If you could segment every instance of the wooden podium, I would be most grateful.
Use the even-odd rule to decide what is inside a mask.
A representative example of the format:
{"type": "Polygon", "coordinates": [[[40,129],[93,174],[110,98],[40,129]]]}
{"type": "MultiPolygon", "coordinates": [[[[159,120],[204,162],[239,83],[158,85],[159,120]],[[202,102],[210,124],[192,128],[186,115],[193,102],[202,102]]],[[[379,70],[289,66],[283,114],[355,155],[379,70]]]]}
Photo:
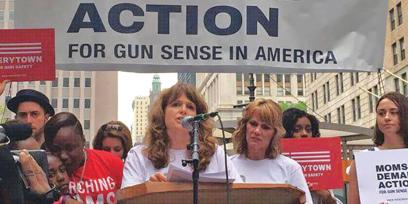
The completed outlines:
{"type": "MultiPolygon", "coordinates": [[[[119,204],[135,203],[140,204],[192,204],[193,202],[192,183],[151,182],[147,182],[145,183],[129,187],[117,191],[116,196],[119,204]]],[[[263,204],[267,203],[280,204],[297,204],[305,202],[305,193],[299,189],[287,184],[250,184],[240,183],[238,184],[231,184],[230,190],[231,204],[263,204]]],[[[215,183],[199,183],[199,195],[198,202],[201,204],[226,203],[226,188],[225,184],[215,183]]]]}

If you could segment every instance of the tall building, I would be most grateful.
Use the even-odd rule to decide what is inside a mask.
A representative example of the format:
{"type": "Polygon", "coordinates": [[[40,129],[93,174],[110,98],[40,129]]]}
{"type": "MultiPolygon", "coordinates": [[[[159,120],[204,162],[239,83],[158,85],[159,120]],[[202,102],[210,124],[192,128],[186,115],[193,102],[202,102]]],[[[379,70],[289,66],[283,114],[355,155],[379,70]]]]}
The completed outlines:
{"type": "MultiPolygon", "coordinates": [[[[249,102],[249,91],[247,87],[249,86],[249,74],[235,73],[237,74],[225,73],[197,73],[196,77],[197,81],[197,88],[203,95],[209,107],[209,111],[218,111],[223,119],[224,120],[236,120],[237,118],[242,116],[242,108],[233,108],[239,105],[249,102]]],[[[285,103],[290,104],[301,103],[306,100],[305,93],[305,89],[304,78],[302,74],[272,74],[258,73],[254,75],[254,84],[257,88],[255,90],[255,97],[269,98],[281,104],[285,103]]]]}
{"type": "Polygon", "coordinates": [[[189,73],[178,73],[177,76],[179,82],[186,83],[190,84],[194,86],[196,85],[196,74],[191,72],[187,72],[189,73]]]}
{"type": "MultiPolygon", "coordinates": [[[[106,122],[113,120],[117,120],[118,116],[118,76],[117,72],[98,72],[76,71],[65,71],[57,70],[56,75],[56,80],[52,81],[47,81],[13,82],[10,93],[6,91],[1,98],[4,102],[4,96],[13,97],[19,90],[28,88],[40,91],[46,95],[55,109],[56,113],[66,111],[74,113],[82,123],[87,143],[91,143],[99,127],[106,122]]],[[[14,0],[0,0],[0,27],[4,29],[9,29],[14,28],[14,0]]],[[[14,114],[7,110],[6,118],[14,118],[14,114]]]]}
{"type": "MultiPolygon", "coordinates": [[[[313,113],[321,120],[332,123],[351,125],[370,128],[374,127],[376,118],[375,109],[376,102],[381,95],[387,92],[392,91],[400,92],[408,96],[407,80],[408,64],[405,54],[405,35],[408,35],[408,29],[404,20],[408,13],[408,1],[390,0],[388,2],[389,10],[386,28],[386,34],[384,54],[384,69],[377,72],[350,72],[328,73],[311,73],[306,75],[307,95],[307,105],[310,107],[309,112],[313,113]]],[[[366,148],[366,145],[373,144],[371,140],[348,142],[349,150],[366,148]]]]}
{"type": "Polygon", "coordinates": [[[150,102],[150,98],[147,96],[136,96],[132,104],[133,112],[134,117],[132,127],[132,141],[137,144],[138,144],[142,143],[145,132],[148,122],[148,110],[150,102]]]}
{"type": "Polygon", "coordinates": [[[152,90],[150,92],[150,96],[149,94],[150,100],[150,104],[153,104],[155,100],[158,96],[160,93],[161,89],[161,85],[160,76],[157,74],[156,73],[153,77],[152,84],[152,90]]]}
{"type": "MultiPolygon", "coordinates": [[[[57,78],[53,81],[35,81],[13,83],[11,90],[11,97],[15,96],[18,91],[22,89],[35,89],[45,94],[50,100],[51,105],[54,107],[56,113],[61,112],[70,112],[76,115],[82,124],[87,143],[91,143],[93,138],[96,134],[100,126],[105,123],[112,120],[117,120],[118,110],[118,103],[117,72],[96,72],[74,71],[59,71],[57,73],[57,78]]],[[[14,118],[14,113],[9,112],[9,118],[14,118]]]]}

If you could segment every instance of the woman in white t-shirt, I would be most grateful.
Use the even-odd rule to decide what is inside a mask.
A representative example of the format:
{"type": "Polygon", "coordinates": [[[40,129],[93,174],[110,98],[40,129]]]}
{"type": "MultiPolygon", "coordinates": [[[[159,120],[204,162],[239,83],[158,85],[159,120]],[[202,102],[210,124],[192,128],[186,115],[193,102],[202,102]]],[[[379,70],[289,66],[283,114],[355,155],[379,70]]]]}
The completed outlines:
{"type": "MultiPolygon", "coordinates": [[[[377,147],[373,150],[392,149],[399,149],[408,147],[408,99],[403,95],[397,92],[391,92],[382,96],[378,101],[376,107],[376,117],[375,134],[373,139],[374,143],[377,147]]],[[[348,204],[359,204],[360,202],[356,170],[354,161],[351,166],[348,194],[348,204]]]]}
{"type": "MultiPolygon", "coordinates": [[[[149,123],[146,130],[146,134],[144,144],[133,147],[129,152],[125,162],[123,174],[122,188],[150,181],[163,182],[167,181],[167,174],[170,163],[171,164],[192,172],[192,167],[188,166],[182,167],[182,160],[191,158],[191,151],[187,150],[187,146],[191,143],[189,131],[182,126],[182,119],[186,116],[193,116],[198,114],[207,113],[208,109],[204,99],[193,86],[185,84],[179,83],[174,85],[170,88],[162,91],[154,103],[149,114],[149,123]]],[[[200,122],[199,137],[199,172],[209,173],[224,172],[224,151],[218,147],[216,138],[212,136],[213,121],[210,119],[200,122]]],[[[228,166],[232,173],[230,178],[235,178],[232,164],[228,166]]]]}
{"type": "Polygon", "coordinates": [[[234,143],[238,154],[231,157],[233,163],[243,181],[247,183],[283,183],[290,184],[301,189],[305,192],[306,199],[306,203],[311,204],[312,202],[311,196],[304,176],[300,165],[295,161],[280,154],[279,141],[285,132],[282,123],[282,111],[277,103],[269,99],[257,99],[247,105],[242,118],[238,123],[238,127],[233,134],[234,143]]]}

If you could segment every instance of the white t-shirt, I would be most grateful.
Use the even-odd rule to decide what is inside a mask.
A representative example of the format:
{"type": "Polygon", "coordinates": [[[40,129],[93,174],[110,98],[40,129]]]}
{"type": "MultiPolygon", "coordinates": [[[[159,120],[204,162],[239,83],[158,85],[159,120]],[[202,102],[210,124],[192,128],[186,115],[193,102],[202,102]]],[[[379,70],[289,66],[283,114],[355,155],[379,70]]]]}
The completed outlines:
{"type": "MultiPolygon", "coordinates": [[[[151,176],[157,172],[160,172],[167,176],[168,166],[160,169],[156,169],[148,158],[144,156],[142,152],[146,145],[139,145],[134,147],[129,151],[124,165],[122,185],[121,188],[123,188],[146,182],[151,176]]],[[[209,173],[221,172],[225,170],[224,159],[224,152],[221,148],[217,146],[216,151],[211,159],[209,164],[204,172],[209,173]]],[[[186,149],[182,150],[169,149],[169,163],[181,168],[188,170],[192,172],[192,168],[189,166],[183,167],[181,160],[188,158],[187,155],[190,152],[186,149]]],[[[242,182],[238,174],[231,161],[228,159],[229,178],[235,178],[237,182],[242,182]]]]}
{"type": "Polygon", "coordinates": [[[285,156],[281,155],[274,159],[252,160],[247,158],[243,155],[234,155],[230,158],[242,179],[246,183],[280,183],[289,184],[298,188],[305,192],[306,200],[306,204],[313,204],[311,196],[304,176],[302,170],[301,166],[295,161],[285,156]]]}

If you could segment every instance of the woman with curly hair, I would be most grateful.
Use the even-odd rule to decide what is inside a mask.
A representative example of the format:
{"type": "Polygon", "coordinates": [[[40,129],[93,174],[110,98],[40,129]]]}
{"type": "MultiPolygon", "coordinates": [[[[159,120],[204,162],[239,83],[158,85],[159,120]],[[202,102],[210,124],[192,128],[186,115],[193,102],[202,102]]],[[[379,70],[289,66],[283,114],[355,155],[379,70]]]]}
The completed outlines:
{"type": "MultiPolygon", "coordinates": [[[[167,181],[166,175],[170,164],[183,168],[192,172],[192,167],[188,166],[182,167],[182,160],[191,158],[191,151],[186,149],[190,142],[190,132],[181,125],[182,119],[186,116],[193,116],[198,114],[207,113],[208,109],[204,100],[194,87],[186,84],[178,83],[170,88],[163,91],[154,103],[149,115],[149,122],[144,140],[144,144],[132,148],[129,152],[125,164],[122,184],[122,188],[133,185],[142,183],[146,181],[167,181]]],[[[200,123],[199,138],[199,171],[208,173],[224,171],[224,153],[222,149],[218,147],[216,138],[212,136],[213,121],[210,119],[200,123]]],[[[229,165],[230,169],[234,172],[232,165],[229,165]]],[[[235,176],[231,174],[231,179],[235,176]]]]}
{"type": "Polygon", "coordinates": [[[319,123],[318,119],[314,116],[305,112],[305,111],[295,108],[289,108],[283,112],[283,125],[286,131],[285,138],[301,138],[316,137],[320,137],[319,124],[319,123]]]}
{"type": "MultiPolygon", "coordinates": [[[[283,112],[283,125],[286,131],[285,138],[315,138],[320,137],[319,124],[318,119],[314,116],[302,110],[295,108],[289,108],[283,112]]],[[[311,193],[312,199],[314,204],[341,204],[342,202],[335,198],[332,191],[328,190],[315,190],[308,182],[311,193]]]]}
{"type": "Polygon", "coordinates": [[[234,155],[231,159],[243,181],[247,183],[287,183],[299,188],[305,192],[306,203],[311,204],[312,200],[305,178],[302,171],[302,167],[295,161],[285,156],[280,154],[279,141],[285,132],[282,123],[282,111],[278,104],[269,99],[257,99],[247,105],[242,118],[238,123],[238,127],[233,134],[234,145],[238,154],[234,155]]]}
{"type": "Polygon", "coordinates": [[[132,140],[130,131],[126,125],[120,121],[110,121],[100,127],[93,141],[93,148],[95,149],[107,151],[124,160],[126,159],[128,151],[132,148],[132,140]]]}

